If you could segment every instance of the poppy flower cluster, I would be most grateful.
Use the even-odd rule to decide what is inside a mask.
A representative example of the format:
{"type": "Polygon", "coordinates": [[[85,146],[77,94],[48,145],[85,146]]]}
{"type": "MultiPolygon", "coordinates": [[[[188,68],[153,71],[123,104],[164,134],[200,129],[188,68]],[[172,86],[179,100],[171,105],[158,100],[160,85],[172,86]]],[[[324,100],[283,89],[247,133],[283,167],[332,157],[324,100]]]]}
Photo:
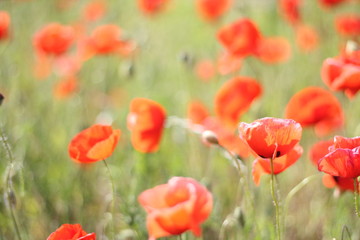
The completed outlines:
{"type": "Polygon", "coordinates": [[[115,129],[115,130],[110,126],[96,124],[82,131],[75,136],[71,141],[68,148],[69,154],[72,160],[79,163],[91,163],[103,160],[109,157],[113,152],[119,140],[121,134],[121,130],[115,129]]]}
{"type": "Polygon", "coordinates": [[[301,90],[292,97],[289,101],[286,107],[285,112],[285,117],[288,118],[293,119],[299,123],[304,127],[315,126],[315,133],[320,136],[326,135],[339,128],[343,126],[344,122],[344,114],[340,103],[335,96],[334,96],[328,91],[324,89],[317,87],[308,87],[301,90]]]}
{"type": "Polygon", "coordinates": [[[263,37],[261,33],[256,25],[252,20],[245,18],[236,21],[228,25],[221,28],[218,32],[217,37],[220,42],[230,54],[234,55],[238,57],[242,58],[250,56],[254,56],[259,58],[263,61],[269,63],[275,63],[282,62],[286,61],[289,57],[291,53],[290,45],[286,39],[281,37],[275,37],[269,38],[263,37]]]}
{"type": "Polygon", "coordinates": [[[149,235],[149,240],[153,240],[162,237],[181,234],[186,231],[191,230],[195,236],[201,236],[201,231],[200,224],[204,222],[209,216],[212,210],[213,202],[211,193],[203,186],[195,180],[191,178],[179,177],[173,177],[165,184],[159,185],[151,189],[146,190],[139,195],[138,200],[147,213],[147,218],[146,223],[149,235]]]}
{"type": "Polygon", "coordinates": [[[343,91],[350,98],[354,97],[360,89],[360,50],[356,50],[351,52],[346,52],[341,55],[337,57],[329,58],[325,59],[322,65],[321,72],[321,76],[323,81],[331,90],[336,91],[343,91]]]}
{"type": "Polygon", "coordinates": [[[4,11],[0,11],[0,40],[3,40],[9,37],[9,32],[11,21],[10,17],[8,13],[9,12],[4,11]]]}
{"type": "Polygon", "coordinates": [[[133,146],[137,151],[145,153],[149,153],[156,152],[159,148],[160,143],[166,118],[166,112],[164,108],[158,103],[152,100],[144,98],[136,98],[131,101],[130,106],[130,112],[127,117],[127,126],[131,133],[131,141],[133,146]]]}
{"type": "Polygon", "coordinates": [[[94,233],[88,233],[83,230],[81,225],[79,224],[64,224],[58,228],[55,232],[51,233],[47,239],[48,240],[96,240],[96,234],[94,233]]]}
{"type": "Polygon", "coordinates": [[[300,124],[291,119],[268,118],[262,118],[250,123],[241,122],[239,126],[239,132],[240,136],[249,146],[259,158],[254,161],[253,168],[253,178],[255,183],[259,185],[260,178],[264,173],[271,174],[271,158],[273,163],[273,174],[278,174],[280,173],[295,163],[302,154],[302,147],[298,144],[301,138],[302,132],[302,128],[300,124]]]}

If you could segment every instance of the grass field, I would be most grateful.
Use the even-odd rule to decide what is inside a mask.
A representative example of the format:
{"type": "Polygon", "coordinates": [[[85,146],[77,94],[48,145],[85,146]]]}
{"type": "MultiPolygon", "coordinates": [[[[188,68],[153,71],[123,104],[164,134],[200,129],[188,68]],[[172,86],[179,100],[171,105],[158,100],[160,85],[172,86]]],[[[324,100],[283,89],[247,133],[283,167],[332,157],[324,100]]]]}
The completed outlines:
{"type": "MultiPolygon", "coordinates": [[[[265,117],[283,118],[286,105],[295,93],[308,86],[319,86],[328,90],[319,75],[324,59],[339,55],[341,45],[347,40],[336,32],[333,24],[336,14],[360,11],[360,5],[354,1],[329,9],[322,8],[317,1],[304,1],[301,10],[304,21],[316,28],[319,34],[319,45],[312,52],[303,53],[296,44],[294,28],[281,17],[276,0],[236,0],[231,8],[218,22],[210,23],[200,18],[193,0],[171,0],[165,10],[154,16],[146,16],[138,8],[136,1],[129,0],[107,1],[105,14],[100,20],[87,24],[88,31],[102,24],[116,24],[123,30],[126,37],[136,43],[137,50],[128,58],[116,55],[96,56],[84,62],[78,74],[79,90],[66,99],[54,98],[53,89],[59,80],[59,75],[53,72],[41,81],[34,76],[35,53],[32,41],[35,33],[49,22],[56,22],[67,25],[78,23],[87,0],[73,0],[68,8],[60,9],[58,4],[67,0],[42,0],[24,1],[2,0],[0,8],[11,15],[10,37],[0,42],[0,91],[5,98],[0,108],[1,145],[0,150],[0,171],[2,178],[0,185],[0,240],[25,239],[45,239],[61,225],[67,223],[80,223],[86,232],[95,232],[98,239],[147,239],[146,213],[137,200],[140,192],[166,182],[173,176],[192,177],[205,186],[213,195],[212,213],[202,225],[202,237],[196,237],[190,232],[163,239],[228,239],[277,239],[275,228],[275,212],[270,191],[270,175],[264,175],[259,186],[254,185],[251,174],[253,155],[243,160],[247,170],[240,177],[229,155],[220,147],[203,145],[201,137],[183,125],[189,102],[196,99],[202,101],[214,116],[214,97],[221,86],[234,76],[247,76],[255,78],[263,87],[263,94],[238,121],[249,122],[265,117]],[[225,76],[216,73],[207,83],[199,79],[191,62],[196,63],[203,59],[215,60],[223,48],[215,36],[221,27],[243,17],[251,18],[265,36],[284,36],[290,42],[292,53],[288,61],[277,64],[267,64],[254,57],[245,58],[240,70],[225,76]],[[133,148],[126,122],[131,100],[138,97],[149,98],[159,103],[166,109],[167,119],[159,150],[154,153],[140,153],[133,148]],[[82,130],[99,121],[99,118],[111,119],[113,127],[122,131],[120,141],[107,161],[115,189],[114,197],[108,170],[102,161],[89,164],[78,164],[71,160],[68,153],[68,145],[72,138],[82,130]]],[[[360,100],[358,96],[348,99],[343,92],[332,92],[342,104],[345,117],[345,126],[322,137],[316,135],[312,127],[304,128],[300,143],[305,152],[294,165],[276,177],[281,205],[282,239],[360,239],[360,222],[355,213],[353,193],[323,187],[322,175],[309,159],[309,148],[318,141],[331,139],[335,135],[354,137],[360,135],[360,100]],[[288,194],[305,179],[309,181],[290,198],[288,194]]]]}

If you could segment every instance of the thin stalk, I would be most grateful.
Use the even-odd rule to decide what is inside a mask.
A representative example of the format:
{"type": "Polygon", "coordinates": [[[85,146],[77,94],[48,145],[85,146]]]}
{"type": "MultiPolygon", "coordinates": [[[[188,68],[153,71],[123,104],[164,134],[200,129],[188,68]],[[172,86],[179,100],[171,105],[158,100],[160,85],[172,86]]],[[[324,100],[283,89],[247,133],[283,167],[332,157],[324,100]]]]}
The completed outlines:
{"type": "Polygon", "coordinates": [[[360,217],[358,202],[358,194],[359,196],[358,183],[357,178],[354,178],[354,198],[355,212],[358,217],[360,217]]]}
{"type": "Polygon", "coordinates": [[[106,168],[109,179],[111,183],[112,192],[111,207],[111,211],[112,217],[111,221],[112,227],[112,239],[115,239],[115,226],[114,222],[115,216],[115,192],[114,181],[109,167],[106,161],[107,160],[103,160],[104,164],[106,168]]]}
{"type": "Polygon", "coordinates": [[[3,144],[3,146],[6,152],[7,156],[10,161],[9,169],[7,173],[6,180],[7,192],[6,196],[10,210],[10,214],[18,240],[19,240],[23,239],[21,237],[19,225],[17,221],[13,202],[12,198],[14,193],[12,182],[11,172],[13,168],[14,164],[14,157],[8,142],[7,143],[6,137],[2,128],[1,126],[0,132],[1,136],[1,140],[3,144]]]}
{"type": "Polygon", "coordinates": [[[274,168],[273,163],[274,157],[271,157],[270,160],[271,171],[270,186],[271,195],[273,200],[273,203],[275,207],[275,215],[276,213],[275,219],[276,223],[275,228],[276,226],[276,231],[277,239],[280,240],[281,238],[280,218],[280,213],[279,204],[275,191],[275,179],[274,168]]]}

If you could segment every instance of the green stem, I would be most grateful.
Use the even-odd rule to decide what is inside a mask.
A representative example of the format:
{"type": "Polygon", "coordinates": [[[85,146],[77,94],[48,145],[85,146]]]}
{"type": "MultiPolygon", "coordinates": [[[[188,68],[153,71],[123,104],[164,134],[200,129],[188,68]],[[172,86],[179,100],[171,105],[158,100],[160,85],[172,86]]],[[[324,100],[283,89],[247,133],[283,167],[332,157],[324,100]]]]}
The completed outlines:
{"type": "Polygon", "coordinates": [[[275,212],[276,230],[277,239],[280,240],[281,238],[280,218],[280,213],[279,204],[275,191],[275,178],[273,162],[274,158],[273,157],[271,158],[270,159],[271,173],[270,186],[271,194],[275,208],[275,212]]]}
{"type": "Polygon", "coordinates": [[[358,197],[359,193],[358,188],[358,183],[357,178],[354,178],[354,198],[355,212],[358,217],[360,217],[359,209],[358,204],[358,197]]]}
{"type": "Polygon", "coordinates": [[[114,222],[115,216],[115,192],[114,181],[109,167],[106,161],[107,160],[103,160],[104,163],[106,168],[109,179],[111,183],[112,192],[111,207],[111,211],[112,217],[111,221],[112,227],[112,239],[115,239],[115,226],[114,222]]]}
{"type": "Polygon", "coordinates": [[[15,194],[13,189],[11,172],[13,168],[14,164],[14,157],[8,142],[7,141],[5,134],[1,126],[0,132],[1,136],[1,140],[2,142],[8,158],[10,162],[9,167],[6,178],[6,184],[8,193],[7,194],[7,199],[10,210],[10,214],[18,240],[22,240],[21,236],[18,222],[17,221],[13,202],[11,194],[15,194]]]}

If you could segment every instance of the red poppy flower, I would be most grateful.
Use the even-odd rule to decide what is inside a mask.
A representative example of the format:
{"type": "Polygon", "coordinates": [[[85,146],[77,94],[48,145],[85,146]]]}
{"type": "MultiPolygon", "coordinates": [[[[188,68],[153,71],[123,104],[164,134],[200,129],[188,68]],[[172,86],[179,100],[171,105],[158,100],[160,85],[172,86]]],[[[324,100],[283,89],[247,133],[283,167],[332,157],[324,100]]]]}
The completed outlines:
{"type": "Polygon", "coordinates": [[[9,14],[5,11],[0,11],[0,40],[5,39],[9,36],[9,29],[11,21],[9,14]]]}
{"type": "Polygon", "coordinates": [[[280,0],[279,3],[280,7],[280,11],[286,20],[290,23],[294,25],[300,23],[301,21],[300,11],[299,9],[301,4],[301,0],[280,0]]]}
{"type": "Polygon", "coordinates": [[[83,14],[86,21],[94,21],[98,20],[102,18],[106,10],[106,6],[104,1],[100,0],[95,0],[86,4],[83,14]]]}
{"type": "Polygon", "coordinates": [[[228,81],[220,88],[215,97],[215,110],[216,114],[223,123],[230,127],[234,127],[236,126],[241,115],[245,113],[249,108],[254,100],[258,98],[262,93],[262,88],[260,84],[254,79],[249,77],[237,77],[228,81]]]}
{"type": "Polygon", "coordinates": [[[137,150],[141,152],[147,153],[156,152],[159,147],[164,125],[166,117],[166,111],[161,105],[156,102],[149,99],[143,98],[136,98],[131,101],[130,106],[130,112],[127,118],[127,124],[128,128],[131,132],[131,139],[133,147],[137,150]]]}
{"type": "Polygon", "coordinates": [[[346,178],[355,178],[360,176],[360,147],[352,149],[348,149],[338,148],[324,156],[323,158],[319,160],[318,167],[319,171],[321,171],[331,175],[346,178]]]}
{"type": "Polygon", "coordinates": [[[261,39],[261,35],[256,25],[249,19],[241,19],[229,25],[222,27],[219,31],[217,36],[220,42],[226,49],[230,53],[239,57],[244,57],[255,54],[256,50],[261,39]]]}
{"type": "Polygon", "coordinates": [[[210,60],[202,60],[197,63],[195,67],[195,72],[198,78],[203,81],[206,82],[207,82],[212,78],[215,76],[215,68],[214,63],[210,60]]]}
{"type": "Polygon", "coordinates": [[[311,148],[309,153],[310,159],[314,165],[318,166],[318,161],[327,154],[329,153],[329,149],[332,145],[333,147],[334,142],[333,140],[330,140],[326,141],[320,141],[314,144],[311,148]]]}
{"type": "Polygon", "coordinates": [[[96,124],[82,131],[73,138],[70,143],[68,148],[70,157],[75,161],[81,163],[90,163],[103,160],[109,157],[113,152],[117,144],[120,137],[121,131],[117,129],[113,130],[111,126],[108,126],[96,124]]]}
{"type": "Polygon", "coordinates": [[[348,0],[319,0],[321,4],[325,7],[334,7],[348,0]]]}
{"type": "Polygon", "coordinates": [[[232,2],[232,0],[197,0],[197,8],[201,16],[206,20],[213,21],[217,19],[223,15],[229,8],[232,2]]]}
{"type": "Polygon", "coordinates": [[[73,43],[75,39],[75,32],[72,27],[63,25],[56,23],[52,23],[47,25],[38,31],[34,36],[33,43],[37,51],[44,54],[53,55],[58,56],[65,53],[70,48],[73,43]]]}
{"type": "MultiPolygon", "coordinates": [[[[299,145],[296,145],[295,147],[291,149],[288,153],[280,157],[273,160],[273,164],[274,174],[278,174],[282,172],[292,165],[299,159],[303,152],[303,148],[299,145]]],[[[253,176],[253,179],[256,185],[259,185],[261,176],[264,174],[271,174],[271,168],[270,159],[258,158],[254,161],[253,165],[253,169],[252,172],[253,176]]]]}
{"type": "Polygon", "coordinates": [[[86,233],[82,228],[80,224],[64,224],[60,227],[47,238],[47,240],[95,240],[96,238],[96,234],[94,233],[86,233]]]}
{"type": "Polygon", "coordinates": [[[291,54],[291,47],[287,39],[282,37],[270,37],[268,38],[262,38],[257,48],[256,55],[261,60],[267,63],[278,63],[287,61],[290,58],[291,54]]]}
{"type": "Polygon", "coordinates": [[[78,88],[78,81],[76,77],[74,76],[69,76],[60,80],[54,88],[54,96],[59,99],[63,99],[71,96],[78,88]]]}
{"type": "Polygon", "coordinates": [[[217,65],[218,71],[221,75],[227,75],[239,71],[242,65],[243,59],[239,57],[237,57],[225,51],[218,57],[217,65]]]}
{"type": "Polygon", "coordinates": [[[313,26],[300,24],[296,28],[296,43],[297,45],[300,49],[301,50],[305,52],[309,52],[315,49],[318,45],[319,41],[319,37],[317,31],[312,27],[313,26]]]}
{"type": "Polygon", "coordinates": [[[209,116],[209,113],[207,109],[202,102],[198,101],[193,101],[189,103],[187,111],[187,116],[192,123],[197,124],[202,124],[205,119],[209,116]]]}
{"type": "Polygon", "coordinates": [[[93,31],[91,36],[87,42],[87,54],[91,56],[93,54],[110,54],[117,53],[121,55],[126,56],[130,54],[134,50],[135,46],[133,42],[124,40],[122,38],[122,31],[119,27],[115,25],[110,24],[108,25],[103,25],[98,27],[93,31]]]}
{"type": "Polygon", "coordinates": [[[250,147],[256,154],[262,158],[277,158],[282,156],[288,153],[300,140],[302,133],[302,129],[300,124],[295,121],[291,119],[286,119],[272,118],[269,117],[265,118],[259,119],[249,124],[242,122],[240,123],[239,128],[240,137],[244,139],[250,147]]]}
{"type": "Polygon", "coordinates": [[[200,236],[201,234],[200,224],[208,218],[211,212],[213,203],[211,193],[203,186],[193,179],[181,177],[174,177],[169,180],[167,184],[163,184],[142,192],[138,198],[139,203],[143,206],[147,213],[147,227],[149,234],[149,240],[153,240],[162,237],[181,234],[186,231],[191,230],[195,236],[200,236]]]}
{"type": "Polygon", "coordinates": [[[347,14],[349,15],[343,15],[336,17],[335,22],[335,26],[337,31],[344,36],[351,36],[349,37],[360,35],[360,16],[355,15],[351,14],[347,14]]]}
{"type": "Polygon", "coordinates": [[[143,13],[151,15],[155,14],[163,10],[167,4],[168,4],[169,0],[138,0],[138,4],[139,8],[143,13]]]}
{"type": "Polygon", "coordinates": [[[329,58],[324,61],[322,66],[321,73],[321,77],[324,82],[331,90],[336,91],[344,91],[347,96],[351,98],[359,91],[360,87],[360,51],[356,51],[351,54],[333,58],[329,58]]]}
{"type": "Polygon", "coordinates": [[[344,116],[343,111],[339,102],[331,93],[321,88],[317,87],[307,87],[294,95],[290,100],[285,110],[285,114],[286,118],[291,118],[298,122],[304,127],[315,126],[315,133],[321,136],[325,135],[334,130],[342,126],[344,122],[344,116]]]}

